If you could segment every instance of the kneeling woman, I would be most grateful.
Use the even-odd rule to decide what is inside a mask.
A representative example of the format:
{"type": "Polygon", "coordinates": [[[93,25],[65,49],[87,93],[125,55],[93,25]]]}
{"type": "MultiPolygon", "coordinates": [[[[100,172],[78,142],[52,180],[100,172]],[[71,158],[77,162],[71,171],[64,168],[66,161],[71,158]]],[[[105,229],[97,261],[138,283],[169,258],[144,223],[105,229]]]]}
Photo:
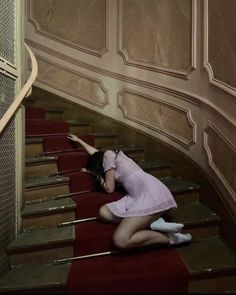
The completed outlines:
{"type": "Polygon", "coordinates": [[[71,141],[78,142],[90,154],[85,171],[92,173],[99,181],[104,190],[108,193],[114,192],[115,188],[115,182],[122,184],[127,194],[119,200],[102,206],[99,211],[99,217],[104,221],[119,223],[113,237],[113,241],[116,246],[124,249],[147,246],[157,244],[167,244],[172,245],[185,243],[191,241],[191,235],[179,233],[184,225],[180,223],[168,223],[160,216],[169,210],[178,207],[170,191],[163,183],[153,176],[147,173],[132,160],[121,151],[117,152],[110,150],[102,152],[89,145],[75,135],[70,134],[68,137],[71,141]]]}

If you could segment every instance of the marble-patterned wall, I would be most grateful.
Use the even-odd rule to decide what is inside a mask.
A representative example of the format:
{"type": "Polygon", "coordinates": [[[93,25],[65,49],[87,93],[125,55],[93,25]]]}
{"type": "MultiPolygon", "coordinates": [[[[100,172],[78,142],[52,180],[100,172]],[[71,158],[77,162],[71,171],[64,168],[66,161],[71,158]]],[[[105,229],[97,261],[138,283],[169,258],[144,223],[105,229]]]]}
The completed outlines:
{"type": "MultiPolygon", "coordinates": [[[[234,17],[236,6],[235,0],[71,0],[27,0],[27,9],[26,40],[36,54],[39,64],[39,73],[36,86],[52,92],[78,104],[135,128],[173,147],[195,162],[212,180],[223,196],[230,209],[236,208],[235,178],[236,168],[235,162],[236,98],[235,80],[236,64],[236,21],[234,17]],[[230,160],[221,157],[221,148],[230,160]],[[214,128],[208,127],[209,121],[214,122],[214,128]],[[229,143],[225,138],[230,139],[229,143]]],[[[236,221],[236,209],[234,213],[236,221]]]]}
{"type": "Polygon", "coordinates": [[[103,51],[106,47],[106,1],[104,0],[48,0],[42,0],[38,1],[30,1],[30,18],[37,28],[38,32],[45,35],[49,38],[53,38],[59,41],[63,41],[74,46],[87,48],[89,50],[97,52],[103,51]]]}
{"type": "MultiPolygon", "coordinates": [[[[221,180],[228,188],[233,198],[236,193],[236,149],[232,141],[219,131],[213,124],[209,122],[204,132],[204,139],[205,137],[204,145],[208,158],[209,164],[211,168],[221,180]]],[[[235,207],[235,203],[231,205],[235,207]]]]}
{"type": "Polygon", "coordinates": [[[148,126],[150,128],[160,132],[171,138],[178,143],[188,147],[194,143],[195,139],[195,124],[191,120],[188,115],[188,111],[183,109],[178,106],[173,105],[162,101],[155,98],[146,96],[136,92],[125,89],[119,92],[118,105],[123,112],[125,117],[137,122],[140,124],[148,126]]]}
{"type": "Polygon", "coordinates": [[[52,86],[62,92],[67,93],[75,97],[79,100],[83,100],[100,107],[104,107],[108,102],[108,98],[107,91],[102,84],[102,82],[96,79],[83,75],[76,71],[72,71],[42,58],[36,55],[39,69],[37,80],[52,86]]]}
{"type": "Polygon", "coordinates": [[[236,33],[235,24],[236,0],[229,0],[225,1],[219,0],[210,0],[208,3],[208,20],[209,28],[208,35],[209,41],[208,56],[208,60],[212,68],[215,78],[220,81],[230,86],[236,88],[236,53],[236,33]]]}
{"type": "Polygon", "coordinates": [[[120,30],[121,37],[120,44],[121,50],[125,51],[129,60],[133,62],[142,62],[151,67],[158,66],[183,70],[186,70],[191,67],[191,1],[187,0],[161,0],[157,1],[153,0],[146,1],[138,0],[124,0],[120,2],[120,30]]]}

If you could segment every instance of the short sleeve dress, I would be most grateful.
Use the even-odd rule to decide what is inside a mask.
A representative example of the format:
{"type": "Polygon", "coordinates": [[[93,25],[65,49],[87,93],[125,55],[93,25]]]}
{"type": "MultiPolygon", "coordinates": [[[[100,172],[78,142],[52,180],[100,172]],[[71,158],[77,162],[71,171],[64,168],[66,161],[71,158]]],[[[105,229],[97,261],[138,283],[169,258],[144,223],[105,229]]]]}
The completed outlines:
{"type": "Polygon", "coordinates": [[[176,208],[177,205],[169,189],[160,181],[152,175],[147,173],[130,158],[121,151],[117,153],[111,150],[107,150],[104,154],[103,159],[103,167],[105,172],[113,168],[115,169],[115,180],[123,185],[127,193],[126,195],[117,201],[106,204],[113,214],[119,217],[126,217],[143,216],[165,211],[172,208],[176,208]]]}

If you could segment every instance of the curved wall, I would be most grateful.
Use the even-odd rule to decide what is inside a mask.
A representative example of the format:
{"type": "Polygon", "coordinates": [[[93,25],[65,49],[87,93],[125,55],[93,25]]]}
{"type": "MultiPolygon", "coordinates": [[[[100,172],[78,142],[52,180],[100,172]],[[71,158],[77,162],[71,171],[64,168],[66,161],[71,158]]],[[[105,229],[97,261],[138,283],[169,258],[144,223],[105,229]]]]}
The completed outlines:
{"type": "Polygon", "coordinates": [[[235,9],[235,0],[230,0],[222,7],[222,0],[95,0],[40,0],[28,0],[27,5],[26,40],[35,53],[39,64],[39,74],[36,85],[81,105],[143,131],[174,147],[192,159],[208,174],[222,194],[225,204],[236,220],[236,131],[235,52],[235,21],[232,13],[235,9]]]}

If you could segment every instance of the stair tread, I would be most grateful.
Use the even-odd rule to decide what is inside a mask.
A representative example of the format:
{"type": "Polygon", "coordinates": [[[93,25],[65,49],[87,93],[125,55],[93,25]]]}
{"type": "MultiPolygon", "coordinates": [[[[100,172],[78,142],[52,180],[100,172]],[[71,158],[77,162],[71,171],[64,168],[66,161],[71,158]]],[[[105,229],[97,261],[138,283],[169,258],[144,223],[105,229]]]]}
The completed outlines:
{"type": "Polygon", "coordinates": [[[26,144],[35,143],[42,143],[43,141],[44,140],[40,137],[27,137],[25,140],[26,144]]]}
{"type": "Polygon", "coordinates": [[[38,177],[30,177],[26,178],[25,187],[26,188],[31,188],[39,186],[50,185],[62,183],[69,182],[69,177],[63,176],[42,176],[38,177]]]}
{"type": "Polygon", "coordinates": [[[169,177],[161,177],[160,180],[161,181],[170,189],[172,193],[180,193],[184,191],[194,190],[198,190],[200,187],[200,185],[188,180],[183,179],[178,177],[171,177],[167,176],[169,177]]]}
{"type": "Polygon", "coordinates": [[[177,249],[177,250],[184,262],[187,266],[190,272],[190,274],[194,276],[199,275],[204,275],[219,272],[231,271],[233,270],[236,275],[236,253],[232,250],[218,237],[211,237],[211,238],[194,241],[187,246],[189,247],[182,247],[177,249]]]}
{"type": "Polygon", "coordinates": [[[48,288],[58,287],[62,287],[66,286],[68,272],[72,264],[67,263],[69,264],[53,265],[51,264],[37,265],[37,267],[24,266],[14,267],[8,271],[0,281],[0,293],[9,292],[19,291],[26,290],[31,290],[31,289],[35,290],[40,289],[40,290],[48,288]]]}
{"type": "Polygon", "coordinates": [[[185,204],[182,204],[178,206],[178,207],[171,215],[171,220],[173,220],[173,222],[178,222],[182,223],[186,226],[200,225],[198,224],[201,223],[207,223],[211,222],[218,223],[220,222],[220,219],[218,215],[203,204],[197,201],[196,201],[185,204]]]}
{"type": "Polygon", "coordinates": [[[72,126],[87,126],[91,124],[91,122],[83,120],[79,120],[73,119],[75,120],[66,120],[64,121],[68,123],[72,126]]]}
{"type": "Polygon", "coordinates": [[[100,149],[103,150],[122,150],[125,154],[125,152],[140,151],[144,151],[144,147],[136,145],[114,145],[104,148],[100,149]]]}
{"type": "Polygon", "coordinates": [[[103,137],[108,137],[106,138],[111,137],[117,137],[117,134],[114,134],[102,132],[90,132],[87,134],[95,136],[96,138],[103,137]]]}
{"type": "Polygon", "coordinates": [[[52,162],[53,160],[53,162],[57,161],[57,156],[49,156],[39,155],[37,156],[31,157],[27,157],[25,161],[26,164],[43,163],[46,162],[52,162]]]}
{"type": "Polygon", "coordinates": [[[168,161],[160,160],[140,160],[142,161],[138,161],[138,165],[144,170],[148,169],[157,168],[155,167],[161,168],[172,167],[172,163],[171,162],[167,160],[168,161]]]}
{"type": "Polygon", "coordinates": [[[26,204],[22,210],[21,212],[21,216],[25,216],[43,213],[47,212],[51,212],[60,211],[66,209],[76,208],[76,205],[71,198],[63,198],[61,199],[49,200],[47,201],[30,204],[26,204]]]}
{"type": "Polygon", "coordinates": [[[74,241],[75,234],[74,233],[74,227],[70,226],[65,226],[67,227],[59,227],[47,229],[39,229],[20,233],[16,239],[8,246],[8,251],[14,251],[24,249],[41,246],[57,244],[61,242],[63,243],[67,242],[71,242],[74,241]]]}
{"type": "Polygon", "coordinates": [[[59,107],[46,107],[45,110],[47,112],[60,113],[64,113],[64,109],[59,107]]]}

